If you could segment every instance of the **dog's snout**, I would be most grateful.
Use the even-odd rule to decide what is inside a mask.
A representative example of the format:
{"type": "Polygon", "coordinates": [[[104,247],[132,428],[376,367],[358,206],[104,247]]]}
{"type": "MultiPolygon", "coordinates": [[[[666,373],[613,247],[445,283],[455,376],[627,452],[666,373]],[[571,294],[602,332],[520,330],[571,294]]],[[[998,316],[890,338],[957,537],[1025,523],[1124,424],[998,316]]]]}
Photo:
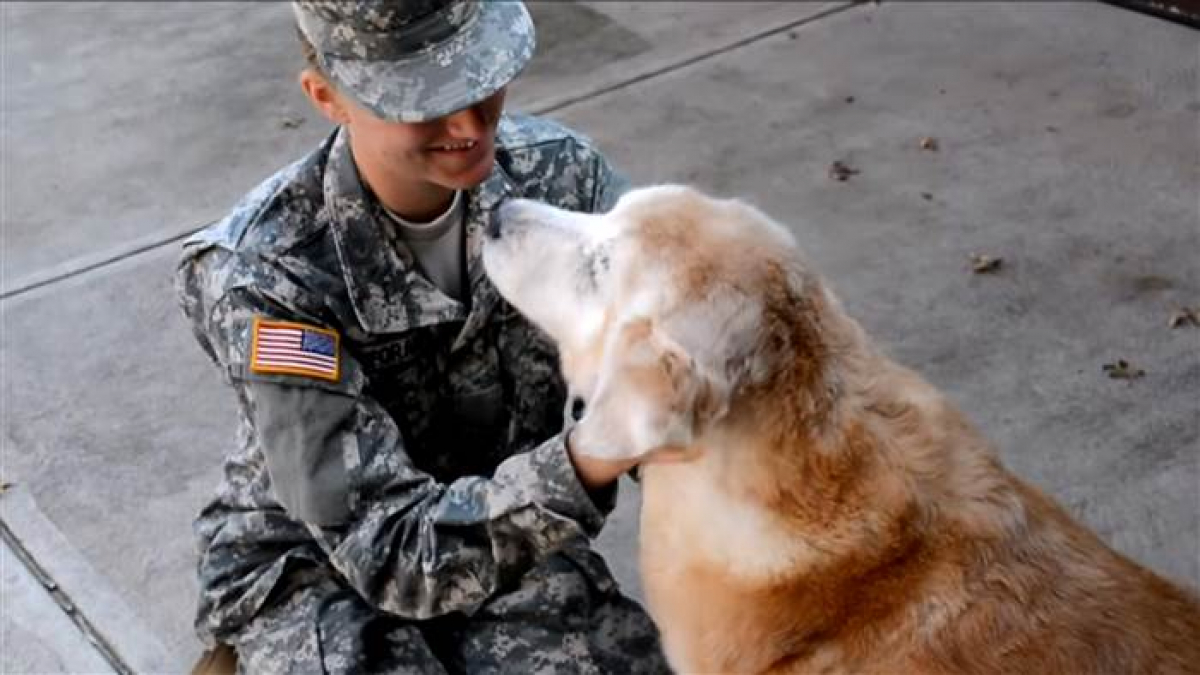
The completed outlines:
{"type": "Polygon", "coordinates": [[[501,228],[503,217],[503,210],[502,208],[501,213],[493,215],[489,220],[486,226],[485,232],[488,237],[492,239],[499,239],[501,235],[501,228]]]}
{"type": "Polygon", "coordinates": [[[505,201],[500,207],[500,212],[501,220],[509,222],[519,219],[523,208],[521,204],[522,200],[516,199],[505,201]]]}
{"type": "Polygon", "coordinates": [[[507,225],[513,222],[520,217],[521,208],[519,199],[515,199],[507,201],[500,205],[498,211],[488,224],[486,231],[487,235],[493,239],[497,239],[501,237],[502,231],[507,225]]]}
{"type": "MultiPolygon", "coordinates": [[[[571,242],[582,238],[585,234],[574,226],[575,214],[534,199],[514,198],[503,202],[492,212],[484,230],[484,235],[493,243],[504,241],[510,246],[519,246],[518,242],[533,241],[540,246],[560,246],[570,248],[571,242]]],[[[564,249],[563,254],[568,256],[573,254],[564,249]]]]}

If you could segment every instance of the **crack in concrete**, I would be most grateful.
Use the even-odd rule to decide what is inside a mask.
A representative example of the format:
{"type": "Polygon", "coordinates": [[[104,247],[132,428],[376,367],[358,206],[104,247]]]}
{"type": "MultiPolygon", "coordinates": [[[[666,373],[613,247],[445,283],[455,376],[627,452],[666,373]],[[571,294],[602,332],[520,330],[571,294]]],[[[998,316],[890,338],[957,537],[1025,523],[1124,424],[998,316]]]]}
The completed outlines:
{"type": "MultiPolygon", "coordinates": [[[[813,23],[856,7],[863,6],[875,0],[853,0],[843,5],[835,6],[806,17],[763,30],[738,40],[608,85],[597,88],[563,100],[541,105],[535,104],[529,108],[530,113],[542,115],[562,110],[691,66],[751,45],[779,34],[813,23]]],[[[44,278],[37,278],[37,274],[0,293],[1,302],[108,266],[179,241],[212,223],[206,224],[156,240],[116,251],[111,254],[63,272],[47,274],[44,278]]]]}
{"type": "Polygon", "coordinates": [[[116,251],[62,272],[46,274],[43,278],[36,278],[41,275],[32,275],[26,278],[32,280],[19,282],[15,286],[0,293],[0,301],[6,300],[114,264],[177,242],[214,223],[214,221],[163,238],[153,239],[141,244],[119,248],[116,251]]]}
{"type": "Polygon", "coordinates": [[[655,78],[739,49],[771,37],[865,4],[869,0],[855,0],[843,5],[832,7],[819,13],[764,30],[733,42],[673,63],[634,76],[609,85],[597,88],[549,105],[531,107],[529,112],[540,115],[558,111],[655,78]]]}
{"type": "Polygon", "coordinates": [[[87,640],[100,654],[118,675],[134,675],[134,670],[126,663],[108,640],[98,631],[67,594],[36,560],[1,518],[0,521],[0,539],[12,550],[13,554],[47,592],[53,601],[76,626],[87,640]]]}

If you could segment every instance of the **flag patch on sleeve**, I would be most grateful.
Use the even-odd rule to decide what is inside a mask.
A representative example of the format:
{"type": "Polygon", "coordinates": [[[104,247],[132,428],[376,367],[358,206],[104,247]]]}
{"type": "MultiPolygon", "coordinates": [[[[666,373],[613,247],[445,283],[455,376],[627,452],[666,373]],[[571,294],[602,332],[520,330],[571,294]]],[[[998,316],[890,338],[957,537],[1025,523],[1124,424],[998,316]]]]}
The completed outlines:
{"type": "Polygon", "coordinates": [[[266,320],[256,316],[253,328],[252,355],[250,367],[252,372],[293,374],[337,381],[340,373],[339,335],[334,331],[298,323],[266,320]]]}

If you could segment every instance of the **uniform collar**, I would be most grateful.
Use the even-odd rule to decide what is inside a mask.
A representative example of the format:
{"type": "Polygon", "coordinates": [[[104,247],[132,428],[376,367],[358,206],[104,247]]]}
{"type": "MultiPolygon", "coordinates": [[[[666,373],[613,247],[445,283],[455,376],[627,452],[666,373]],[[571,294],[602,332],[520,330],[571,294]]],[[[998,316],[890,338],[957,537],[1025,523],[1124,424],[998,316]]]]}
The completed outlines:
{"type": "Polygon", "coordinates": [[[336,133],[325,168],[323,191],[337,253],[351,304],[363,330],[370,334],[397,333],[437,324],[462,321],[463,325],[454,347],[464,345],[484,324],[499,300],[499,295],[484,272],[481,257],[483,234],[491,220],[498,217],[497,206],[515,192],[511,179],[497,163],[485,183],[467,192],[465,224],[467,272],[471,293],[471,309],[445,295],[418,273],[409,253],[390,244],[381,207],[364,186],[354,163],[346,130],[342,127],[336,133]]]}

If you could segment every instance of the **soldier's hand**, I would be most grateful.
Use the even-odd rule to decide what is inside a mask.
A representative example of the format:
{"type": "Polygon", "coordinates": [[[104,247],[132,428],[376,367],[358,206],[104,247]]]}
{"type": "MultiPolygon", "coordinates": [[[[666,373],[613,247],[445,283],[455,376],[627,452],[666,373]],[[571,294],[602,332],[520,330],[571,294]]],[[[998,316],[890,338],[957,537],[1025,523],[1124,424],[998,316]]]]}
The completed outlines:
{"type": "Polygon", "coordinates": [[[610,485],[622,475],[628,472],[641,462],[643,458],[631,458],[615,460],[602,459],[582,453],[572,444],[572,434],[568,433],[566,443],[568,454],[573,464],[581,483],[590,491],[597,491],[610,485]]]}

